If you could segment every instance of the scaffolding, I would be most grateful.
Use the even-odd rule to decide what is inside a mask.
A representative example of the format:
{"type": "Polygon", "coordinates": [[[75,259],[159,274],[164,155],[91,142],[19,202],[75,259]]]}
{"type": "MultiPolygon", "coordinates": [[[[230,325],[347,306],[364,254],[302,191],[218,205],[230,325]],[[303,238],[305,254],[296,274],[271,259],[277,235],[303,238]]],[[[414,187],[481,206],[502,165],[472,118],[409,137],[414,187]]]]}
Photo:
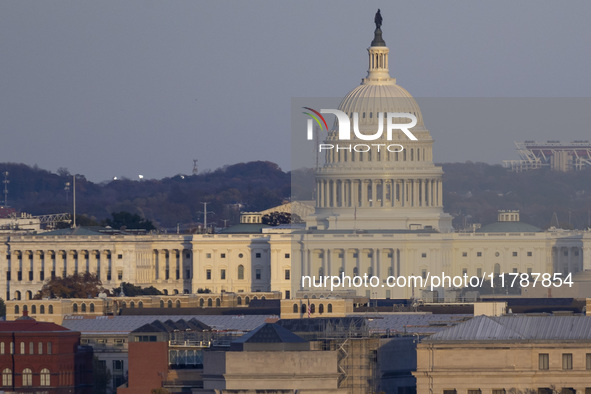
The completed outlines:
{"type": "Polygon", "coordinates": [[[504,160],[503,165],[515,172],[519,172],[543,168],[550,168],[551,170],[564,172],[573,170],[577,171],[591,166],[591,142],[587,140],[578,140],[567,143],[562,143],[557,140],[549,140],[546,142],[526,141],[522,142],[515,142],[516,149],[520,155],[520,160],[504,160]]]}

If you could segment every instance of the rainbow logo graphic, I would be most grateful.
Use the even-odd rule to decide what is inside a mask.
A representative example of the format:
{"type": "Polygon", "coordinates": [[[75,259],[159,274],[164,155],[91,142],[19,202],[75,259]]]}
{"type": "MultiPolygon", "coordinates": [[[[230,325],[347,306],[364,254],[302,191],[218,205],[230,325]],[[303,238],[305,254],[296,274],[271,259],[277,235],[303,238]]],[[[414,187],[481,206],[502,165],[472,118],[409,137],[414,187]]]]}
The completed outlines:
{"type": "Polygon", "coordinates": [[[313,138],[312,121],[314,119],[322,131],[325,128],[327,131],[328,129],[327,123],[324,117],[317,111],[311,108],[307,107],[301,107],[311,112],[302,112],[310,117],[313,118],[308,120],[308,125],[307,130],[308,140],[311,140],[313,138]],[[324,128],[323,126],[324,123],[324,128]]]}

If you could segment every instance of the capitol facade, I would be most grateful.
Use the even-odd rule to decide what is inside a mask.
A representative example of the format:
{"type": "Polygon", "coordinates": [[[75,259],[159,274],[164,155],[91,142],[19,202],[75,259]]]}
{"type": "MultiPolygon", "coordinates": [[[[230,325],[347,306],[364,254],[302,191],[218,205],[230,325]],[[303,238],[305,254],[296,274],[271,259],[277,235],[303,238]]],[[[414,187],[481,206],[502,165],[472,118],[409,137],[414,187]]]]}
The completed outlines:
{"type": "MultiPolygon", "coordinates": [[[[368,51],[369,62],[368,73],[361,83],[343,98],[338,110],[357,120],[358,130],[350,141],[341,141],[334,126],[321,141],[334,148],[325,150],[324,161],[315,174],[315,209],[305,219],[305,228],[269,228],[245,233],[238,225],[220,234],[180,235],[144,235],[102,234],[78,228],[66,234],[3,235],[0,247],[0,294],[7,299],[27,299],[32,297],[48,278],[84,272],[97,273],[107,288],[115,288],[125,281],[144,287],[153,286],[169,294],[190,294],[206,289],[214,293],[229,292],[281,292],[283,298],[292,298],[299,294],[314,296],[334,296],[341,293],[317,278],[328,276],[375,276],[379,282],[377,286],[343,286],[344,293],[374,298],[409,299],[423,296],[427,286],[387,286],[387,277],[447,275],[472,275],[480,277],[504,273],[572,273],[575,285],[569,288],[542,289],[542,293],[530,292],[543,296],[581,292],[591,267],[591,233],[583,231],[544,231],[520,222],[518,212],[499,212],[499,222],[468,233],[453,232],[451,215],[444,212],[442,168],[433,164],[433,141],[416,100],[390,76],[387,45],[382,38],[381,28],[377,28],[368,51]],[[390,136],[385,133],[374,144],[398,144],[405,149],[356,151],[348,145],[369,143],[357,135],[371,135],[381,128],[387,129],[387,113],[410,114],[417,120],[412,132],[416,141],[400,130],[390,136]],[[302,284],[302,276],[316,277],[314,283],[302,284]]],[[[440,286],[434,291],[444,291],[447,286],[440,286]]]]}

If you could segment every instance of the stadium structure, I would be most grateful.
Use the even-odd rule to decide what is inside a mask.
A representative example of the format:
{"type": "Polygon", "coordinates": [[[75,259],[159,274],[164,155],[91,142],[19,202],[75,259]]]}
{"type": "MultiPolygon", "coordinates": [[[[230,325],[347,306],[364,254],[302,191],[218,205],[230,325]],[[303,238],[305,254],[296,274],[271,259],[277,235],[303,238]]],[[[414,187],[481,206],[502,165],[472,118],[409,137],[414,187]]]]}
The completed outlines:
{"type": "Polygon", "coordinates": [[[576,140],[569,143],[565,143],[555,140],[549,140],[545,142],[528,141],[522,142],[515,142],[516,148],[520,156],[521,160],[504,160],[503,163],[505,167],[510,169],[515,172],[526,171],[548,167],[554,171],[560,171],[564,172],[574,170],[579,170],[591,166],[591,142],[587,140],[576,140]]]}

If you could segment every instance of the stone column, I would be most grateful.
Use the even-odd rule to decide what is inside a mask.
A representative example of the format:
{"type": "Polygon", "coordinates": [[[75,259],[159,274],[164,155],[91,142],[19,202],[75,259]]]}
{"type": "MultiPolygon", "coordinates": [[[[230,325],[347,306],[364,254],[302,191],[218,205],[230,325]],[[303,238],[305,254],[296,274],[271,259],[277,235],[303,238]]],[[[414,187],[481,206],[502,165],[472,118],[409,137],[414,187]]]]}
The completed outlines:
{"type": "Polygon", "coordinates": [[[365,180],[360,180],[361,190],[361,207],[367,207],[368,205],[367,185],[365,180]]]}

